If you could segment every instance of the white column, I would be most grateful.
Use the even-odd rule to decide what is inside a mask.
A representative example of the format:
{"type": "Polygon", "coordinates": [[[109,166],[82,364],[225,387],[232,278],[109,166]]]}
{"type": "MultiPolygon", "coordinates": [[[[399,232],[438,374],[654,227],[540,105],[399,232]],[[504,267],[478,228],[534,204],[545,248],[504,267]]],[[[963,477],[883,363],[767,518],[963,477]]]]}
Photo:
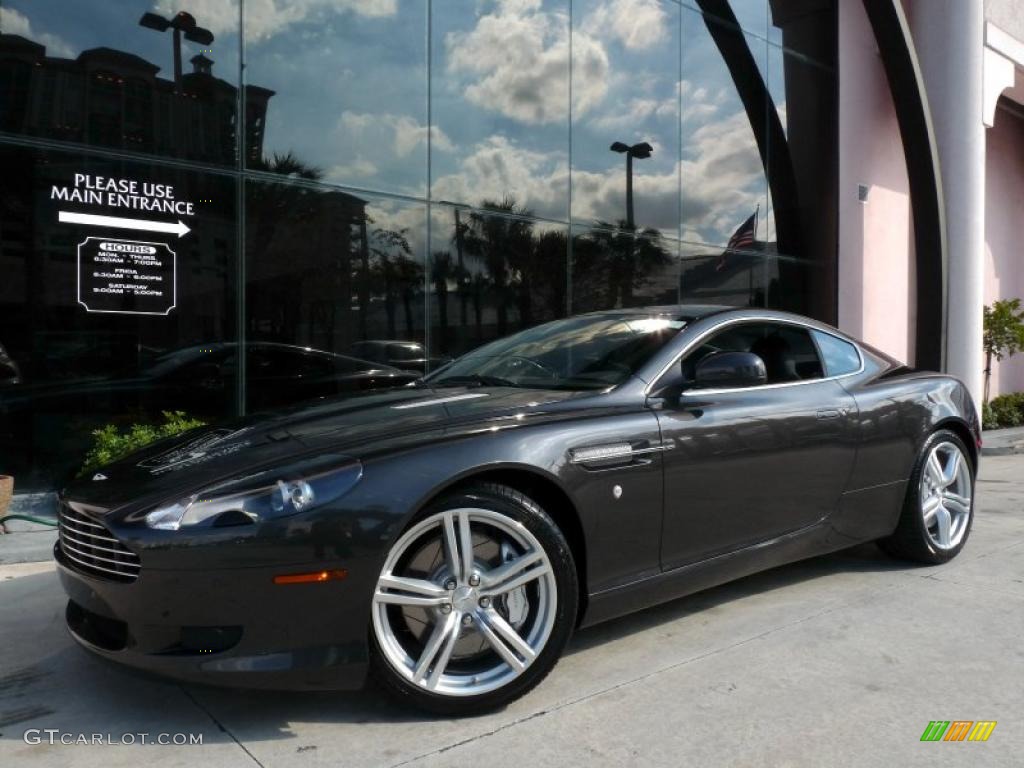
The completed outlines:
{"type": "Polygon", "coordinates": [[[983,386],[982,329],[984,286],[985,131],[984,120],[984,0],[916,0],[911,11],[911,27],[924,78],[937,140],[944,188],[949,266],[948,271],[946,370],[964,381],[980,407],[983,386]]]}

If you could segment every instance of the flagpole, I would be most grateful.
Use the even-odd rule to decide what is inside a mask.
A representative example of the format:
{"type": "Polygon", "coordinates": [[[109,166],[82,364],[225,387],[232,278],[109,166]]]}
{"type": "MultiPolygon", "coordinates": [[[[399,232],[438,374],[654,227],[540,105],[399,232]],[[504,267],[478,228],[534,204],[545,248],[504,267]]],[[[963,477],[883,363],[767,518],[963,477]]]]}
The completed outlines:
{"type": "MultiPolygon", "coordinates": [[[[764,295],[761,306],[768,307],[768,271],[767,267],[768,261],[768,257],[765,253],[764,249],[761,250],[761,279],[764,284],[762,288],[764,295]]],[[[758,202],[758,207],[754,209],[754,242],[756,243],[758,239],[758,225],[761,221],[761,204],[758,202]]],[[[751,273],[755,271],[752,268],[751,273]]]]}
{"type": "MultiPolygon", "coordinates": [[[[754,219],[754,223],[752,245],[756,244],[759,219],[759,211],[760,203],[758,202],[755,210],[754,219]]],[[[750,298],[748,301],[749,305],[753,303],[754,292],[753,283],[753,275],[754,269],[752,264],[749,274],[750,274],[750,279],[749,292],[750,298]]],[[[764,258],[763,251],[762,253],[762,259],[764,258]]],[[[764,304],[767,305],[767,301],[765,300],[764,304]]]]}

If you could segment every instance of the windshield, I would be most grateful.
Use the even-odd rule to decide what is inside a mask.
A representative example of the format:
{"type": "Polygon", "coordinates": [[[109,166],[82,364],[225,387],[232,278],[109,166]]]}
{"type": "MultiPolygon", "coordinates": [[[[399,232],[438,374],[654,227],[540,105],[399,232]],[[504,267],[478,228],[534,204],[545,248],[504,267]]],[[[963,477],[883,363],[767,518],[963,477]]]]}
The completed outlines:
{"type": "Polygon", "coordinates": [[[677,318],[638,314],[581,316],[556,321],[532,328],[491,343],[460,358],[427,377],[425,381],[432,386],[460,385],[509,386],[528,388],[585,390],[609,388],[622,382],[634,373],[685,326],[685,321],[677,318]]]}

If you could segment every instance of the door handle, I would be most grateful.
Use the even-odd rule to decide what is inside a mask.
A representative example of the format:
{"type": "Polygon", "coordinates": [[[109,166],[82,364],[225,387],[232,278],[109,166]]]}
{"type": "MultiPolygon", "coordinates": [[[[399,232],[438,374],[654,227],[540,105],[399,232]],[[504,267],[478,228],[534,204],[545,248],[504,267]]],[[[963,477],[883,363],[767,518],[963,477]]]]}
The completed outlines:
{"type": "Polygon", "coordinates": [[[845,409],[822,409],[817,411],[816,415],[818,420],[825,420],[839,418],[845,415],[845,409]]]}

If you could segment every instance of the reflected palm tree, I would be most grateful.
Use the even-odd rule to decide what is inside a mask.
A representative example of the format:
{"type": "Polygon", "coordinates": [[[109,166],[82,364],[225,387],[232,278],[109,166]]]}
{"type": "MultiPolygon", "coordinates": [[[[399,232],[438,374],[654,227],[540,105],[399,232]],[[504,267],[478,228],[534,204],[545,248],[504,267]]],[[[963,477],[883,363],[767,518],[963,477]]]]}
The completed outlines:
{"type": "Polygon", "coordinates": [[[458,279],[457,275],[458,267],[453,261],[451,253],[446,251],[438,251],[433,253],[431,260],[430,273],[430,281],[433,288],[437,304],[440,335],[440,347],[442,352],[448,352],[449,321],[448,316],[448,304],[449,280],[458,279]]]}
{"type": "Polygon", "coordinates": [[[396,230],[377,228],[371,233],[369,250],[371,261],[369,268],[373,281],[384,297],[388,336],[393,338],[397,336],[397,303],[401,302],[403,306],[407,336],[413,338],[415,327],[413,305],[416,295],[421,289],[423,269],[413,258],[406,229],[396,230]]]}
{"type": "Polygon", "coordinates": [[[510,288],[517,262],[521,264],[524,255],[533,251],[533,223],[528,219],[532,214],[531,210],[518,206],[513,197],[507,196],[500,202],[485,200],[481,206],[482,211],[470,213],[468,228],[463,238],[465,252],[477,259],[486,271],[495,299],[497,314],[497,332],[499,336],[506,335],[508,328],[508,300],[512,298],[510,288]]]}
{"type": "Polygon", "coordinates": [[[550,230],[537,234],[529,248],[515,255],[513,262],[516,301],[522,327],[527,327],[542,320],[565,316],[568,276],[565,268],[567,252],[567,234],[561,230],[550,230]]]}
{"type": "Polygon", "coordinates": [[[573,271],[575,294],[579,296],[577,304],[588,309],[595,309],[634,306],[634,292],[643,287],[650,277],[670,264],[671,256],[665,247],[660,231],[652,228],[635,231],[624,220],[615,225],[599,220],[589,231],[574,238],[573,249],[574,258],[573,271]]]}
{"type": "Polygon", "coordinates": [[[296,156],[292,151],[282,153],[275,153],[268,158],[263,158],[257,162],[250,165],[250,168],[297,179],[316,181],[322,180],[324,174],[321,168],[307,164],[296,156]]]}

